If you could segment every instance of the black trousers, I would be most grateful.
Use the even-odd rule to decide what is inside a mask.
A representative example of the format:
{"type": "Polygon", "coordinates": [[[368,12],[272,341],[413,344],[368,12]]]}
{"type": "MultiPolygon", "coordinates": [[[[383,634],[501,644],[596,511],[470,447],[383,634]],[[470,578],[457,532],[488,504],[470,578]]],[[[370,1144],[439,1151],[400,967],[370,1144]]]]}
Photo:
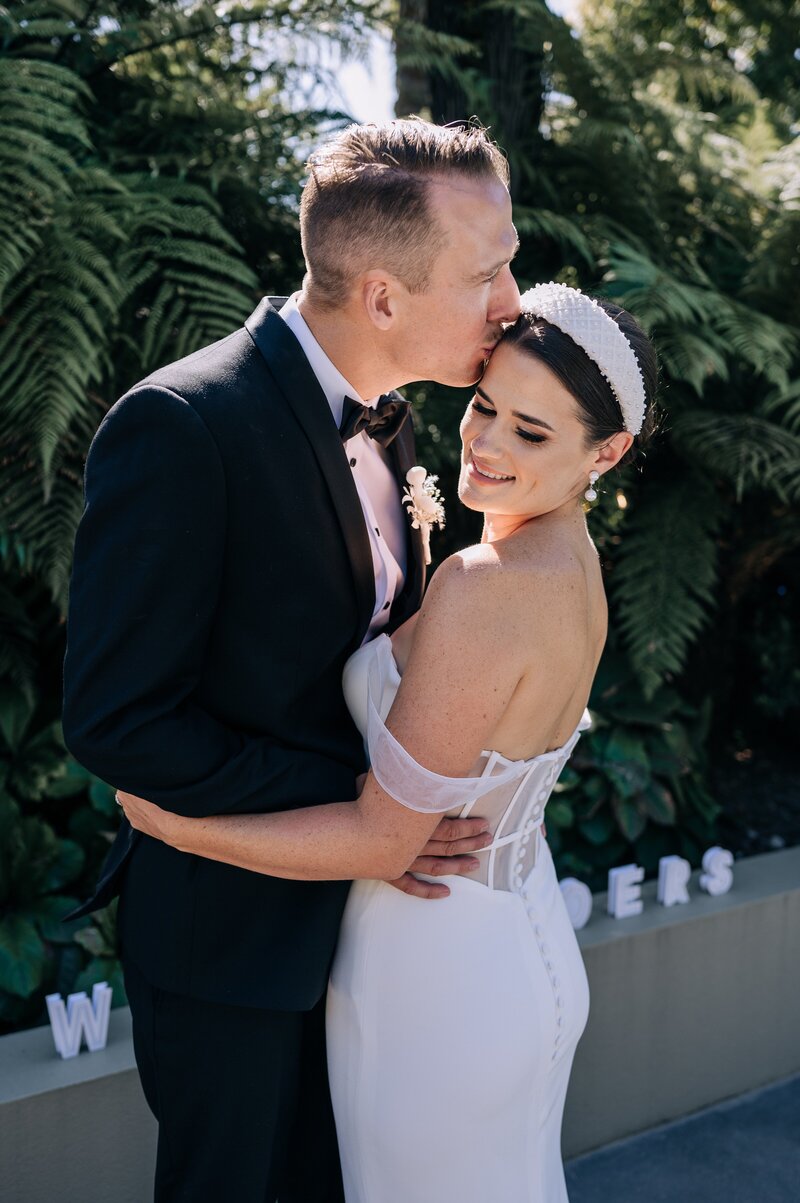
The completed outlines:
{"type": "Polygon", "coordinates": [[[216,1004],[173,994],[155,988],[123,953],[123,972],[132,1014],[135,1055],[146,1099],[159,1124],[154,1203],[344,1203],[334,1123],[329,1094],[324,1039],[324,998],[310,1013],[282,1012],[216,1004]]]}

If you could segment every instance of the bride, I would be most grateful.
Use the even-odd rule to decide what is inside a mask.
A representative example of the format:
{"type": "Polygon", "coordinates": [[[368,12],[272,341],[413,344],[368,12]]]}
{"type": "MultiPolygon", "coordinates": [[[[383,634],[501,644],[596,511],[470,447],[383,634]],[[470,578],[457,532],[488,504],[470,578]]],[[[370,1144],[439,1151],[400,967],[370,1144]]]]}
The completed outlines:
{"type": "Polygon", "coordinates": [[[657,364],[652,346],[628,312],[560,284],[543,284],[522,296],[522,315],[504,334],[463,417],[459,498],[484,516],[483,541],[446,559],[432,578],[421,612],[391,636],[381,635],[352,655],[345,670],[344,695],[367,744],[372,767],[359,799],[279,813],[186,819],[130,795],[118,795],[132,826],[179,849],[267,875],[308,880],[353,879],[330,981],[327,1023],[330,1079],[348,1203],[560,1203],[567,1199],[560,1153],[560,1129],[571,1063],[589,1011],[586,975],[543,831],[546,802],[589,717],[586,704],[607,634],[607,609],[598,555],[588,534],[583,499],[594,499],[597,479],[638,452],[651,431],[657,364]],[[471,876],[447,876],[448,894],[433,906],[390,887],[424,847],[442,813],[485,816],[492,837],[471,876]],[[448,1062],[441,1064],[442,1032],[450,1040],[448,1062]]]}

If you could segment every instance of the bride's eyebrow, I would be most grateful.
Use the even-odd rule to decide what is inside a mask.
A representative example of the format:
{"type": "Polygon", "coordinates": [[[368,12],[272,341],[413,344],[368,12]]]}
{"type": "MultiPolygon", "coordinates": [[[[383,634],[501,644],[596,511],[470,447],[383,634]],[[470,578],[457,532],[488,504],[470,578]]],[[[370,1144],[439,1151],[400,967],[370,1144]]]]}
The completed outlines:
{"type": "MultiPolygon", "coordinates": [[[[555,433],[554,429],[547,423],[544,420],[529,416],[518,411],[512,411],[513,416],[527,423],[541,427],[555,433]]],[[[476,386],[476,393],[495,408],[497,408],[495,403],[487,393],[481,387],[476,386]]]]}

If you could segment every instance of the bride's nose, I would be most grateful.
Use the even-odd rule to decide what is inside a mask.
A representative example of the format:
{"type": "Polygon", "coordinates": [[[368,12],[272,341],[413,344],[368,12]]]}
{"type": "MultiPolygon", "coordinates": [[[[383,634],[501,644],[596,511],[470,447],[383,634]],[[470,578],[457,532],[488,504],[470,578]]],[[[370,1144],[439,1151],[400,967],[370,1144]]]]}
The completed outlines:
{"type": "Polygon", "coordinates": [[[495,446],[495,441],[488,432],[483,432],[472,440],[471,447],[472,452],[478,457],[487,461],[498,461],[502,456],[502,452],[495,446]]]}

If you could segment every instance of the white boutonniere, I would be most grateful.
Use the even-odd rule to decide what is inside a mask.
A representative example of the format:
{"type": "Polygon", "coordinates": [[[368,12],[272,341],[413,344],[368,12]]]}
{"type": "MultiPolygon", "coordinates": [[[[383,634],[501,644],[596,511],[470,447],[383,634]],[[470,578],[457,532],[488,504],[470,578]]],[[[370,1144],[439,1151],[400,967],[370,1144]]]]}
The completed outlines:
{"type": "Polygon", "coordinates": [[[443,529],[445,525],[445,517],[444,508],[440,492],[437,486],[438,477],[428,474],[424,467],[418,465],[409,469],[406,475],[407,485],[403,497],[403,504],[407,506],[413,529],[421,529],[423,541],[425,564],[431,564],[430,543],[430,533],[432,525],[437,525],[443,529]]]}

